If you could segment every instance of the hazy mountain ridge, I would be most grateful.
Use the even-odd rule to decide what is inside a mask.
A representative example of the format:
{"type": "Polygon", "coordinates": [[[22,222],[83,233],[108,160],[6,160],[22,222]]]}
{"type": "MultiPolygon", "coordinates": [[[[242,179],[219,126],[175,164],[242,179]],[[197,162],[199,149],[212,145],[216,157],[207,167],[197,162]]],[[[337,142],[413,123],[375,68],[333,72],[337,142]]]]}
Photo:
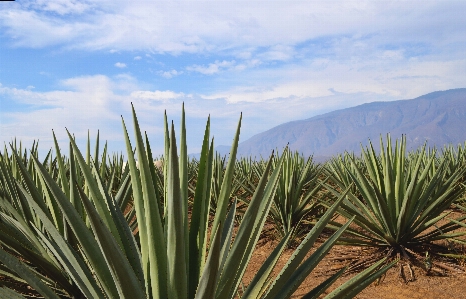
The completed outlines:
{"type": "MultiPolygon", "coordinates": [[[[368,103],[354,107],[335,111],[307,119],[285,123],[257,135],[239,144],[238,156],[268,157],[273,149],[283,149],[288,143],[292,150],[297,150],[306,155],[313,155],[317,157],[329,157],[347,151],[360,152],[360,144],[366,145],[369,138],[378,149],[380,135],[390,133],[393,138],[399,138],[402,134],[406,134],[408,147],[413,149],[423,145],[427,140],[429,146],[443,147],[444,144],[454,144],[463,143],[466,139],[466,88],[443,91],[433,92],[414,99],[385,102],[378,102],[368,103]]],[[[229,147],[221,146],[216,149],[226,155],[229,147]]]]}

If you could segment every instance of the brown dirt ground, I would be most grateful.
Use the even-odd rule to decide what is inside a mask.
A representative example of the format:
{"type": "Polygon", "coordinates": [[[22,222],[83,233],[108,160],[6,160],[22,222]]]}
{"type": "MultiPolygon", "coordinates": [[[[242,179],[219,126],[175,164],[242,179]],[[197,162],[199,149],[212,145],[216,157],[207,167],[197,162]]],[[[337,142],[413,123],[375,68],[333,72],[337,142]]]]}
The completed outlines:
{"type": "MultiPolygon", "coordinates": [[[[390,298],[395,299],[404,298],[435,299],[466,298],[466,274],[462,273],[450,273],[446,276],[427,276],[422,269],[414,268],[415,280],[405,283],[399,276],[399,269],[396,265],[388,271],[385,276],[377,286],[375,282],[355,297],[359,299],[370,299],[375,298],[386,299],[390,298]]],[[[335,246],[323,260],[319,264],[295,293],[291,298],[300,298],[314,287],[334,273],[336,269],[340,268],[342,264],[333,259],[345,253],[345,248],[348,253],[353,253],[352,249],[347,246],[335,246]]],[[[244,280],[245,286],[249,282],[278,242],[274,241],[269,241],[258,245],[245,275],[244,280]]],[[[279,270],[286,262],[294,250],[290,249],[285,251],[277,266],[279,270]]],[[[356,274],[349,274],[340,278],[326,294],[356,274]]],[[[408,271],[405,266],[405,271],[408,271]]]]}
{"type": "MultiPolygon", "coordinates": [[[[361,299],[371,299],[375,298],[386,299],[416,298],[423,299],[437,299],[466,298],[466,272],[450,271],[445,274],[435,272],[428,276],[423,269],[415,267],[412,268],[414,272],[414,280],[406,283],[400,276],[400,270],[399,265],[395,265],[384,275],[379,283],[373,282],[354,298],[361,299]]],[[[351,255],[356,254],[363,258],[368,255],[367,250],[359,247],[349,246],[334,246],[328,254],[311,273],[291,298],[300,298],[313,288],[330,276],[350,261],[341,260],[340,256],[351,255]]],[[[244,285],[247,285],[269,255],[278,243],[274,238],[269,235],[267,236],[262,236],[257,245],[243,280],[244,285]]],[[[275,269],[281,269],[292,254],[294,249],[287,249],[283,254],[275,269]]],[[[322,297],[355,275],[356,273],[341,276],[329,290],[322,295],[322,297]]],[[[316,242],[314,249],[325,241],[326,235],[316,242]]],[[[404,271],[409,277],[409,269],[404,265],[404,271]]],[[[464,265],[458,265],[464,269],[464,265]]],[[[462,254],[466,254],[463,249],[462,254]]],[[[434,258],[434,267],[436,263],[434,258]]]]}

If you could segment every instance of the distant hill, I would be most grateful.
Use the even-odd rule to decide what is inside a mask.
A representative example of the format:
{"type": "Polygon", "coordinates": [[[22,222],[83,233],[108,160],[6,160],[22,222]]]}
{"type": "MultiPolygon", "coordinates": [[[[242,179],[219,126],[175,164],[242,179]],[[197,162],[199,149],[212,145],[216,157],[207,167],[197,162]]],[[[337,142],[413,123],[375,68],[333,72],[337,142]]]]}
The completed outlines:
{"type": "MultiPolygon", "coordinates": [[[[388,133],[394,138],[400,138],[402,134],[407,135],[407,148],[414,149],[422,145],[427,141],[429,146],[434,146],[442,147],[446,144],[454,144],[463,143],[466,139],[466,88],[443,91],[433,92],[414,99],[385,102],[373,102],[350,108],[335,111],[307,119],[285,123],[250,138],[239,145],[238,156],[268,157],[273,149],[283,149],[288,143],[292,150],[296,150],[306,155],[313,155],[318,160],[324,160],[328,157],[347,151],[359,153],[361,144],[366,145],[369,138],[378,150],[380,134],[384,136],[388,133]]],[[[216,149],[223,154],[228,154],[229,147],[221,146],[216,149]]]]}

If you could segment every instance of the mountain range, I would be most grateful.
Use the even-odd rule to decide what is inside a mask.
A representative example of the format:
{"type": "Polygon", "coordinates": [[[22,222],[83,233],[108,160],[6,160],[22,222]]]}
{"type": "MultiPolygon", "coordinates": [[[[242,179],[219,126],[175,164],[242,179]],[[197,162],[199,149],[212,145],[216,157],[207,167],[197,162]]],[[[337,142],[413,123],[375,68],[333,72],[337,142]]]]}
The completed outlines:
{"type": "MultiPolygon", "coordinates": [[[[239,144],[238,151],[238,156],[268,157],[274,149],[282,150],[288,143],[291,150],[301,152],[304,156],[313,155],[316,160],[322,161],[332,156],[346,151],[360,153],[361,145],[366,146],[370,139],[377,150],[381,135],[384,139],[387,133],[394,139],[406,135],[408,149],[415,149],[424,144],[441,148],[446,144],[457,144],[466,142],[466,88],[443,91],[432,92],[414,99],[385,102],[372,102],[349,108],[335,111],[303,120],[299,120],[285,123],[258,134],[239,144]]],[[[227,154],[230,146],[220,146],[215,149],[222,154],[227,154]]]]}

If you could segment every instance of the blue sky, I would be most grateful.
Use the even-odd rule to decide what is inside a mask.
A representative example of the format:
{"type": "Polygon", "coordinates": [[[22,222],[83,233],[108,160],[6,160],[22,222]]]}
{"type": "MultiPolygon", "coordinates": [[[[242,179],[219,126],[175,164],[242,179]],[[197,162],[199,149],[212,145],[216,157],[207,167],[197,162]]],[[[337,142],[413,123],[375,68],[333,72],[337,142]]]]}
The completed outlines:
{"type": "Polygon", "coordinates": [[[101,138],[108,141],[111,151],[124,151],[121,114],[130,125],[131,102],[135,107],[142,129],[147,131],[155,155],[161,154],[163,146],[163,114],[165,109],[178,128],[182,102],[186,107],[189,153],[199,152],[207,116],[211,115],[215,145],[230,145],[241,111],[243,115],[241,141],[287,121],[309,118],[319,114],[368,102],[410,99],[432,91],[466,87],[466,1],[126,1],[37,0],[32,1],[0,2],[0,141],[7,144],[15,137],[29,147],[38,138],[42,153],[52,147],[52,128],[57,136],[64,151],[69,147],[65,128],[74,133],[82,149],[89,129],[93,141],[99,128],[101,138]]]}

